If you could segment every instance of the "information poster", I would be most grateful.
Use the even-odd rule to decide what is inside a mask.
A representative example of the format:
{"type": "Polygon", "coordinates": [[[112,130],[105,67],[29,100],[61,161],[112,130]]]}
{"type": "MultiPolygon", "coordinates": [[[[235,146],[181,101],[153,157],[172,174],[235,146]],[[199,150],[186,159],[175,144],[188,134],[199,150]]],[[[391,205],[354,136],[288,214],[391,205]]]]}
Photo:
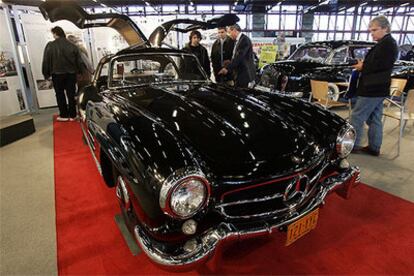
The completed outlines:
{"type": "Polygon", "coordinates": [[[11,36],[7,27],[5,10],[0,9],[0,116],[8,116],[17,113],[26,109],[22,93],[19,77],[16,68],[16,61],[13,54],[13,45],[11,40],[11,36]]]}
{"type": "Polygon", "coordinates": [[[53,106],[57,106],[55,94],[51,80],[45,80],[42,71],[43,53],[47,43],[54,40],[51,30],[54,26],[60,26],[65,31],[66,35],[75,35],[79,41],[84,41],[84,31],[78,28],[70,22],[65,20],[59,21],[52,24],[44,19],[42,15],[39,13],[37,14],[21,14],[21,18],[28,48],[29,59],[34,81],[36,86],[36,91],[38,103],[40,108],[53,106]]]}
{"type": "Polygon", "coordinates": [[[275,62],[277,55],[277,45],[264,45],[260,48],[259,67],[260,68],[262,68],[264,65],[269,64],[275,62]]]}

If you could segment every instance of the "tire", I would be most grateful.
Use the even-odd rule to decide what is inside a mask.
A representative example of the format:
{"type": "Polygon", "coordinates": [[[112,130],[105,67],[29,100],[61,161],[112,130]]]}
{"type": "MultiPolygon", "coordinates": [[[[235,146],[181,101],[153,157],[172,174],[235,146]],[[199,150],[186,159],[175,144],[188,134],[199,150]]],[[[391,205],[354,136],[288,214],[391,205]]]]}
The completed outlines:
{"type": "Polygon", "coordinates": [[[333,83],[328,83],[328,94],[329,100],[336,101],[340,100],[339,99],[340,93],[339,89],[337,85],[333,83]]]}

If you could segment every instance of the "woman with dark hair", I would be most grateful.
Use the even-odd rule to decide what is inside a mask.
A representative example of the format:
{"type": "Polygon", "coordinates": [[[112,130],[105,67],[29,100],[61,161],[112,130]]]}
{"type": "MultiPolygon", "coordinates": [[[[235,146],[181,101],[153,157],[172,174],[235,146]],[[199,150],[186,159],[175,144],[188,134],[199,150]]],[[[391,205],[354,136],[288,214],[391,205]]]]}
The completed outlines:
{"type": "Polygon", "coordinates": [[[200,44],[201,38],[202,40],[201,34],[200,32],[195,30],[190,33],[189,38],[189,43],[182,49],[185,51],[194,54],[198,59],[204,70],[207,74],[207,75],[210,79],[211,72],[210,65],[210,60],[206,48],[200,44]]]}

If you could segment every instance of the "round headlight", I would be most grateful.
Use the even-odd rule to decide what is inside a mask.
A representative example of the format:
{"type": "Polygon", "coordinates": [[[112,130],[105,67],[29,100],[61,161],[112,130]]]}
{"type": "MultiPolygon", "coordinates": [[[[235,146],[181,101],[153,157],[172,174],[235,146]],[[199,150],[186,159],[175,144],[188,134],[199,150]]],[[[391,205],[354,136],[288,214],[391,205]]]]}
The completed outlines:
{"type": "Polygon", "coordinates": [[[354,146],[356,135],[356,133],[354,129],[351,125],[347,125],[346,127],[342,128],[337,137],[336,142],[336,150],[339,157],[344,158],[348,156],[351,152],[354,146]]]}
{"type": "Polygon", "coordinates": [[[206,200],[207,194],[207,189],[204,183],[201,179],[195,178],[188,178],[183,181],[177,185],[171,195],[170,200],[170,207],[173,213],[179,217],[184,218],[188,217],[196,213],[204,204],[206,200]]]}
{"type": "Polygon", "coordinates": [[[165,180],[160,191],[159,203],[162,210],[165,214],[174,218],[185,219],[192,216],[203,208],[207,204],[210,192],[210,185],[208,181],[200,170],[196,168],[185,168],[176,171],[165,180]]]}

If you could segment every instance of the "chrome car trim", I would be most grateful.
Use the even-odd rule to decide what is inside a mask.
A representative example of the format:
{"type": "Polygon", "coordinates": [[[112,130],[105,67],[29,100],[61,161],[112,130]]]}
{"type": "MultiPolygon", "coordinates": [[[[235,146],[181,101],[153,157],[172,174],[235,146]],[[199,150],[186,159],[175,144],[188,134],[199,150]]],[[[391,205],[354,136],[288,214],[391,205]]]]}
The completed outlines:
{"type": "MultiPolygon", "coordinates": [[[[83,124],[81,122],[81,129],[83,133],[83,135],[85,139],[92,154],[92,156],[95,162],[96,168],[97,166],[98,171],[102,177],[102,169],[100,164],[96,156],[94,151],[94,147],[91,144],[84,128],[83,124]]],[[[89,134],[89,131],[88,132],[89,134]]]]}
{"type": "Polygon", "coordinates": [[[193,213],[191,215],[184,217],[178,217],[181,219],[185,219],[193,215],[207,205],[210,195],[210,184],[207,179],[203,172],[199,169],[195,167],[188,167],[176,171],[167,178],[163,183],[161,187],[159,198],[159,204],[161,208],[165,214],[172,217],[177,218],[170,209],[168,199],[176,187],[184,180],[188,178],[195,178],[199,179],[204,183],[206,190],[206,197],[203,204],[193,213]]]}
{"type": "Polygon", "coordinates": [[[356,136],[356,132],[353,126],[349,124],[346,124],[339,132],[336,141],[336,146],[335,146],[338,156],[342,158],[346,158],[350,153],[350,152],[346,155],[341,154],[340,152],[340,148],[344,139],[344,135],[349,131],[353,131],[354,133],[354,144],[355,142],[356,136]]]}
{"type": "MultiPolygon", "coordinates": [[[[225,212],[224,207],[245,204],[262,202],[275,199],[280,197],[282,198],[286,195],[279,193],[270,196],[245,200],[236,201],[227,203],[222,203],[216,206],[220,213],[227,218],[232,219],[241,218],[245,219],[265,216],[276,215],[285,212],[294,210],[296,206],[300,204],[306,196],[314,192],[315,186],[310,189],[307,187],[306,191],[303,195],[301,202],[298,202],[295,204],[287,206],[287,208],[280,209],[269,212],[253,214],[253,215],[238,216],[234,216],[230,215],[225,212]]],[[[323,172],[330,163],[326,162],[308,182],[308,186],[317,181],[318,181],[323,172]]],[[[297,181],[297,177],[291,177],[293,178],[291,182],[286,189],[285,192],[297,181]]],[[[315,169],[321,163],[319,163],[309,170],[315,169]]],[[[307,174],[303,174],[298,177],[303,177],[307,174]]]]}
{"type": "Polygon", "coordinates": [[[257,198],[245,200],[236,201],[227,203],[223,203],[216,206],[217,208],[221,208],[229,206],[244,204],[261,202],[271,200],[278,198],[283,198],[284,194],[279,193],[275,193],[275,194],[259,198],[257,198]]]}
{"type": "MultiPolygon", "coordinates": [[[[351,168],[337,175],[326,178],[319,187],[319,192],[307,206],[299,212],[297,211],[292,212],[290,216],[284,220],[273,224],[270,222],[264,224],[250,229],[238,229],[236,225],[223,222],[216,226],[207,230],[197,238],[198,244],[193,252],[185,253],[174,255],[162,251],[162,247],[158,246],[144,231],[139,225],[135,226],[134,231],[135,237],[143,251],[150,257],[150,259],[159,265],[169,268],[184,268],[195,267],[207,261],[208,258],[213,255],[216,249],[222,241],[231,238],[238,238],[242,236],[269,234],[277,230],[281,227],[289,224],[305,216],[322,204],[328,193],[340,186],[344,187],[356,183],[359,178],[360,171],[358,167],[351,167],[351,168]]],[[[177,249],[180,252],[185,252],[182,247],[177,249]]]]}

